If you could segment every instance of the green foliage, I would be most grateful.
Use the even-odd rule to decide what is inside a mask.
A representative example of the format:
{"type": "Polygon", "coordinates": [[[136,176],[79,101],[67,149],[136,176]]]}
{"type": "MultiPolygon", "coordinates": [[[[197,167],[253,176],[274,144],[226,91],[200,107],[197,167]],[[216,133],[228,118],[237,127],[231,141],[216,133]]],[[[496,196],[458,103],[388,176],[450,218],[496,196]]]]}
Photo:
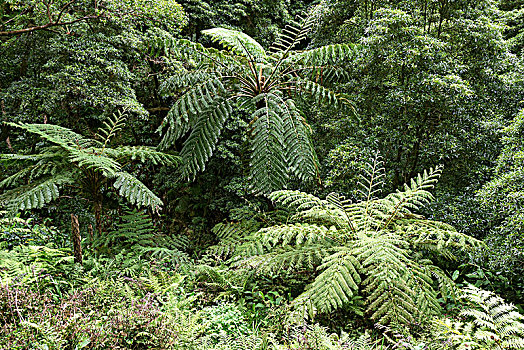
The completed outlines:
{"type": "Polygon", "coordinates": [[[463,319],[472,319],[472,321],[458,321],[450,319],[439,320],[435,321],[438,333],[441,339],[446,340],[449,344],[449,348],[458,349],[519,349],[524,348],[524,316],[518,313],[516,307],[510,304],[505,303],[503,299],[491,292],[481,290],[471,285],[464,289],[462,297],[471,303],[474,308],[463,310],[459,315],[463,319]]]}
{"type": "Polygon", "coordinates": [[[377,198],[383,176],[382,162],[378,159],[368,166],[367,175],[362,182],[364,200],[354,203],[332,192],[324,201],[312,195],[296,191],[280,191],[272,193],[269,198],[292,211],[287,223],[262,229],[252,236],[265,250],[264,254],[243,255],[240,248],[236,254],[236,266],[250,266],[260,271],[299,270],[318,270],[316,278],[293,303],[300,308],[305,307],[310,314],[330,312],[341,308],[361,293],[366,296],[367,312],[371,319],[384,323],[409,323],[440,312],[437,294],[441,293],[444,298],[450,297],[454,284],[431,260],[424,257],[424,252],[443,258],[453,258],[455,248],[464,249],[480,246],[480,242],[456,231],[449,225],[424,219],[412,212],[419,210],[433,198],[429,190],[434,186],[441,172],[441,167],[423,173],[404,186],[404,190],[393,193],[381,199],[377,198]]]}
{"type": "Polygon", "coordinates": [[[232,336],[235,338],[242,336],[249,335],[250,331],[241,312],[235,304],[226,303],[222,303],[215,306],[208,307],[203,309],[201,315],[204,328],[204,331],[208,337],[214,338],[218,340],[220,336],[226,335],[227,336],[232,336]]]}
{"type": "Polygon", "coordinates": [[[97,235],[91,245],[100,254],[105,254],[112,256],[126,252],[130,260],[134,256],[138,256],[142,258],[149,257],[156,260],[168,262],[174,266],[189,263],[191,258],[181,249],[186,248],[188,244],[187,240],[180,237],[171,237],[163,235],[155,228],[150,217],[145,213],[134,210],[128,212],[120,218],[122,222],[115,224],[115,229],[101,235],[97,235]]]}
{"type": "Polygon", "coordinates": [[[522,152],[523,48],[522,0],[363,0],[234,0],[124,1],[0,0],[0,236],[0,265],[0,349],[92,349],[123,348],[193,349],[371,349],[522,348],[522,319],[516,309],[489,293],[467,288],[468,310],[462,312],[454,291],[468,282],[493,291],[516,304],[522,315],[523,277],[522,152]],[[74,263],[67,244],[71,212],[79,218],[85,257],[82,265],[74,263]],[[177,158],[149,145],[179,150],[183,165],[177,168],[177,158]],[[121,212],[122,200],[147,211],[121,212]],[[444,311],[448,316],[430,327],[425,322],[444,311]],[[304,323],[304,314],[313,314],[322,326],[304,323]],[[442,162],[446,168],[433,191],[442,169],[422,170],[442,162]],[[253,195],[275,191],[268,200],[253,195]],[[385,157],[372,161],[375,148],[385,157]],[[154,212],[163,205],[162,217],[154,212]],[[363,167],[368,175],[357,176],[363,167]]]}
{"type": "Polygon", "coordinates": [[[24,219],[19,216],[7,216],[8,212],[0,211],[0,249],[3,249],[20,245],[31,244],[40,245],[54,243],[58,246],[62,246],[61,242],[64,238],[57,229],[44,223],[38,223],[32,218],[24,219]]]}
{"type": "Polygon", "coordinates": [[[313,50],[301,51],[291,50],[307,36],[319,7],[314,7],[312,11],[296,28],[290,29],[294,34],[284,41],[286,33],[278,43],[279,50],[267,54],[258,43],[242,32],[220,28],[202,31],[227,49],[222,51],[185,40],[166,39],[160,44],[166,56],[181,60],[194,60],[192,66],[178,66],[172,77],[165,81],[163,91],[171,94],[181,91],[180,95],[164,121],[162,128],[165,132],[161,147],[169,147],[188,132],[190,133],[181,151],[181,155],[185,162],[183,175],[191,179],[203,169],[215,150],[223,125],[232,115],[233,111],[241,110],[249,114],[248,125],[250,163],[252,188],[257,193],[266,193],[285,187],[289,175],[294,175],[303,180],[313,179],[318,173],[316,157],[310,141],[310,130],[296,102],[302,99],[309,99],[320,103],[326,102],[337,107],[345,105],[343,96],[330,90],[323,82],[329,78],[329,73],[354,54],[355,48],[348,45],[339,45],[313,50]]]}
{"type": "Polygon", "coordinates": [[[40,208],[60,197],[60,189],[66,185],[74,184],[79,185],[80,191],[94,199],[100,196],[99,190],[106,182],[110,181],[119,194],[132,204],[149,207],[156,212],[162,204],[161,200],[133,175],[122,169],[122,163],[127,160],[151,161],[156,164],[169,165],[173,164],[178,160],[174,156],[162,153],[151,147],[123,147],[109,148],[108,143],[122,124],[122,115],[109,122],[102,133],[106,138],[103,143],[93,139],[87,139],[67,128],[48,124],[20,124],[10,123],[9,125],[39,136],[54,145],[41,148],[40,152],[34,155],[27,155],[5,154],[0,156],[4,163],[20,163],[29,165],[0,182],[0,187],[14,187],[14,189],[5,192],[0,199],[11,212],[40,208]],[[28,180],[28,185],[22,184],[22,180],[28,180]]]}
{"type": "Polygon", "coordinates": [[[66,249],[55,249],[42,246],[19,246],[10,251],[0,250],[0,281],[4,284],[12,284],[21,283],[27,285],[32,291],[47,292],[59,297],[67,293],[73,288],[82,284],[82,269],[73,263],[73,257],[70,250],[66,249]]]}

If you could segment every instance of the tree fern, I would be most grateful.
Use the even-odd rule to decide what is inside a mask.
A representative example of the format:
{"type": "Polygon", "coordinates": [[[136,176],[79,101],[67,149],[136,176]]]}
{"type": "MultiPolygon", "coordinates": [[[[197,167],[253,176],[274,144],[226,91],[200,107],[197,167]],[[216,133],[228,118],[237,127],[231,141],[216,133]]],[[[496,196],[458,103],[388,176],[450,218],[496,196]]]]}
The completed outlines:
{"type": "Polygon", "coordinates": [[[182,175],[190,179],[204,169],[218,142],[221,130],[232,114],[240,110],[245,111],[239,115],[248,115],[245,121],[249,126],[247,133],[249,137],[250,175],[253,192],[266,194],[285,187],[289,178],[295,176],[302,180],[312,180],[318,177],[317,159],[310,140],[311,131],[300,111],[298,101],[311,101],[330,105],[339,109],[347,104],[347,99],[327,86],[329,75],[322,75],[331,69],[340,69],[344,61],[352,58],[353,47],[341,44],[323,49],[297,51],[296,47],[310,32],[322,11],[322,6],[315,6],[305,17],[293,25],[286,27],[268,53],[260,44],[245,34],[234,30],[219,28],[205,30],[201,32],[220,44],[225,50],[210,48],[186,40],[166,39],[163,44],[165,55],[184,62],[189,61],[194,62],[194,67],[183,66],[175,69],[175,73],[163,83],[161,91],[165,94],[178,97],[165,119],[160,129],[163,133],[161,148],[171,147],[178,139],[189,133],[181,152],[184,163],[182,175]]]}
{"type": "Polygon", "coordinates": [[[289,215],[284,223],[263,228],[255,234],[250,234],[241,246],[258,248],[249,250],[235,249],[231,259],[234,267],[251,268],[260,273],[309,269],[317,271],[315,279],[293,303],[298,308],[306,308],[309,314],[327,313],[341,308],[358,296],[364,296],[369,317],[380,323],[409,323],[426,319],[441,312],[438,298],[453,296],[453,282],[428,257],[454,258],[452,252],[458,249],[467,249],[480,245],[479,241],[458,232],[448,225],[426,219],[413,213],[433,199],[430,192],[441,172],[440,167],[419,175],[400,191],[382,198],[378,197],[382,186],[383,170],[380,158],[376,158],[365,171],[366,177],[361,180],[363,200],[354,203],[335,193],[330,194],[323,200],[312,195],[296,191],[278,191],[268,195],[270,199],[289,210],[289,215]]]}
{"type": "Polygon", "coordinates": [[[139,180],[133,175],[123,169],[124,162],[140,161],[163,165],[172,165],[178,163],[178,157],[161,152],[154,148],[143,146],[131,147],[125,146],[109,147],[110,141],[123,126],[124,114],[119,114],[106,122],[97,135],[102,138],[102,142],[95,139],[88,139],[66,128],[48,124],[24,124],[6,123],[11,126],[39,136],[52,145],[42,147],[39,153],[32,155],[22,155],[2,154],[0,158],[10,164],[19,164],[24,166],[18,172],[0,182],[0,188],[8,188],[0,197],[0,201],[12,212],[40,208],[58,199],[65,186],[76,185],[76,191],[92,201],[98,230],[101,231],[102,189],[111,187],[132,204],[141,207],[146,206],[157,212],[161,207],[162,201],[139,180]]]}

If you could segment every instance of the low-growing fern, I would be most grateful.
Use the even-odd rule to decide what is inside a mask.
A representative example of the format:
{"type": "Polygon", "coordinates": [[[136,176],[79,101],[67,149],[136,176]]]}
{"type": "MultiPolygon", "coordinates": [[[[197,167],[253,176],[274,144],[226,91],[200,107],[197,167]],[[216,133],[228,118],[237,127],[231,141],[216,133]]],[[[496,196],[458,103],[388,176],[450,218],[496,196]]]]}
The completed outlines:
{"type": "Polygon", "coordinates": [[[115,230],[110,230],[102,235],[97,235],[92,243],[92,245],[99,254],[114,255],[122,251],[127,251],[129,255],[145,256],[149,256],[155,259],[165,261],[175,265],[186,264],[190,262],[190,257],[182,250],[188,246],[188,240],[181,237],[174,237],[166,236],[158,232],[155,228],[150,217],[145,213],[134,210],[128,212],[120,218],[121,222],[116,224],[115,230]]]}
{"type": "Polygon", "coordinates": [[[471,284],[463,290],[462,298],[471,303],[472,308],[466,309],[459,314],[461,320],[443,319],[437,319],[435,322],[437,336],[444,344],[449,344],[449,348],[462,350],[469,349],[524,349],[524,316],[519,313],[514,305],[508,304],[500,297],[491,292],[479,289],[471,284]]]}

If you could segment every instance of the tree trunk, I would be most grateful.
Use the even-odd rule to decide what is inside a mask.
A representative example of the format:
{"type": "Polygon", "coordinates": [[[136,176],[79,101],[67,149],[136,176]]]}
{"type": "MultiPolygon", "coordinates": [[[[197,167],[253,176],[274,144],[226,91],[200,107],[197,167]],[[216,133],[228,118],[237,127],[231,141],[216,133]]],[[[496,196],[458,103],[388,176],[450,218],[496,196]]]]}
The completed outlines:
{"type": "Polygon", "coordinates": [[[82,255],[81,238],[80,233],[79,222],[77,216],[73,214],[71,214],[72,234],[72,240],[74,253],[74,257],[75,263],[83,264],[82,263],[83,259],[82,255]]]}
{"type": "Polygon", "coordinates": [[[96,198],[95,197],[93,206],[96,224],[96,231],[99,236],[102,234],[102,202],[100,198],[96,198]]]}

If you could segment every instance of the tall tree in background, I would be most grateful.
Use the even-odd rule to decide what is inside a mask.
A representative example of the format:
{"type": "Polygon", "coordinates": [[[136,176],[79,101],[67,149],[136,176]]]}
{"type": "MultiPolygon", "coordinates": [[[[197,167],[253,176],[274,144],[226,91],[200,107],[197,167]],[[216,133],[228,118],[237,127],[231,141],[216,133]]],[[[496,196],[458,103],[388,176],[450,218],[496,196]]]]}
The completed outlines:
{"type": "MultiPolygon", "coordinates": [[[[93,135],[104,119],[120,108],[129,110],[127,125],[142,126],[129,129],[134,132],[131,143],[138,144],[151,141],[145,121],[149,114],[148,109],[158,107],[158,96],[150,92],[157,90],[155,78],[157,67],[143,50],[156,27],[176,33],[186,24],[185,13],[180,5],[171,0],[159,1],[140,0],[118,1],[51,0],[43,1],[8,0],[0,5],[0,91],[1,115],[3,121],[46,122],[71,127],[76,131],[89,132],[93,135]]],[[[1,126],[1,146],[5,149],[9,128],[1,126]]]]}

